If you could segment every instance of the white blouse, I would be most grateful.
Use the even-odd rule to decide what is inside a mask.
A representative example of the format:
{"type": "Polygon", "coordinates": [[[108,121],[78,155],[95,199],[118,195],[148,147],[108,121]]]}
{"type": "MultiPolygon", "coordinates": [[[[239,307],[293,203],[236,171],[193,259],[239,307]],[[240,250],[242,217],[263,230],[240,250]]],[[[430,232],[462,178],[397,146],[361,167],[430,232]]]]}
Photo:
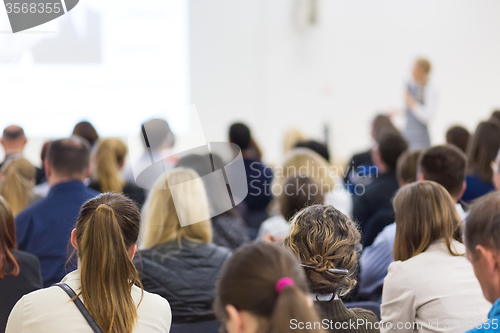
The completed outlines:
{"type": "MultiPolygon", "coordinates": [[[[450,254],[444,242],[439,241],[430,245],[426,251],[405,261],[397,261],[390,264],[387,276],[384,281],[381,310],[381,318],[383,322],[392,324],[392,330],[385,323],[381,328],[381,332],[450,332],[459,333],[474,328],[473,325],[468,327],[460,326],[462,321],[478,323],[487,319],[487,315],[491,305],[484,297],[480,286],[474,274],[472,264],[463,256],[454,256],[450,254]]],[[[453,239],[452,245],[458,253],[465,254],[465,246],[453,239]]]]}
{"type": "MultiPolygon", "coordinates": [[[[22,297],[14,307],[8,319],[6,333],[21,333],[25,332],[34,333],[61,333],[72,332],[91,333],[92,330],[70,297],[59,287],[54,286],[36,291],[22,297]]],[[[143,297],[138,309],[138,318],[134,333],[156,333],[169,333],[172,317],[170,306],[167,300],[157,295],[144,291],[143,297]]],[[[62,281],[67,284],[78,294],[81,288],[80,271],[77,270],[68,274],[62,281]]],[[[136,286],[132,286],[132,299],[138,305],[141,298],[141,289],[136,286]]]]}

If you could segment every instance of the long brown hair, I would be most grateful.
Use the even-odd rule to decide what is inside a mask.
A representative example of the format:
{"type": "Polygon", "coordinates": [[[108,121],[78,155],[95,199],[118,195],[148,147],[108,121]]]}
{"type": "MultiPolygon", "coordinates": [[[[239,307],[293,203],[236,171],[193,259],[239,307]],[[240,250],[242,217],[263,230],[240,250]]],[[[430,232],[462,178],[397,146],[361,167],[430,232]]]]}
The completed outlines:
{"type": "Polygon", "coordinates": [[[7,275],[17,276],[19,273],[19,266],[16,260],[13,256],[10,250],[16,248],[16,236],[14,219],[8,202],[0,195],[0,278],[3,278],[7,275]]]}
{"type": "Polygon", "coordinates": [[[500,148],[500,127],[492,122],[480,122],[478,125],[467,147],[468,165],[467,173],[470,175],[477,175],[482,181],[491,183],[493,175],[491,164],[495,159],[500,148]]]}
{"type": "Polygon", "coordinates": [[[285,245],[290,247],[304,265],[311,266],[305,268],[306,274],[315,293],[322,294],[337,293],[342,296],[350,292],[357,284],[355,276],[359,254],[357,250],[361,237],[356,224],[348,217],[332,206],[315,205],[306,208],[297,213],[293,219],[289,236],[285,240],[285,245]],[[348,270],[348,274],[344,275],[328,272],[332,268],[348,270]]]}
{"type": "Polygon", "coordinates": [[[454,203],[449,193],[444,187],[437,183],[430,181],[421,181],[419,182],[405,185],[397,192],[393,202],[396,220],[396,235],[394,245],[394,260],[404,261],[413,257],[425,251],[435,241],[442,240],[446,245],[450,253],[455,256],[460,256],[453,247],[451,242],[453,238],[461,240],[462,222],[458,214],[454,203]]]}
{"type": "MultiPolygon", "coordinates": [[[[217,316],[223,323],[228,320],[225,309],[227,305],[232,305],[239,311],[248,311],[260,319],[259,332],[272,333],[290,333],[295,332],[290,325],[293,318],[299,322],[321,323],[313,307],[308,306],[306,296],[308,292],[308,285],[302,268],[294,255],[288,249],[274,245],[261,242],[245,246],[237,250],[225,265],[217,286],[215,310],[217,316]],[[289,278],[293,279],[293,285],[287,285],[279,292],[275,291],[278,281],[283,278],[289,278]]],[[[319,333],[324,331],[316,324],[313,329],[304,329],[300,332],[319,333]]]]}
{"type": "Polygon", "coordinates": [[[36,173],[34,166],[26,159],[22,158],[14,159],[7,162],[2,168],[3,180],[0,184],[0,193],[10,205],[13,215],[15,216],[25,208],[28,206],[33,195],[34,180],[36,173]]]}
{"type": "Polygon", "coordinates": [[[100,142],[95,155],[95,160],[96,168],[93,177],[100,183],[102,193],[111,192],[118,193],[122,192],[125,182],[120,174],[120,170],[128,151],[127,147],[121,140],[113,138],[108,138],[100,142]]]}
{"type": "Polygon", "coordinates": [[[129,333],[133,331],[137,318],[137,308],[131,295],[131,289],[134,284],[141,286],[137,271],[129,256],[128,251],[137,241],[140,227],[140,214],[134,202],[120,194],[105,193],[88,201],[83,205],[78,218],[76,228],[76,237],[81,274],[81,294],[84,302],[89,312],[102,330],[107,333],[129,333]]]}

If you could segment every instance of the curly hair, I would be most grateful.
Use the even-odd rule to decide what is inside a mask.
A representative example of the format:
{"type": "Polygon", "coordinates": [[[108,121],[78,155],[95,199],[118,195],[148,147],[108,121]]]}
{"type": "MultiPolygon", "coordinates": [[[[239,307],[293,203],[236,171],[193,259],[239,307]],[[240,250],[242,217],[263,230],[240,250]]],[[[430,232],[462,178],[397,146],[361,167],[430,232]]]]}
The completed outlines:
{"type": "Polygon", "coordinates": [[[341,296],[348,294],[355,286],[357,282],[355,277],[359,254],[357,249],[361,238],[357,225],[348,217],[338,210],[331,206],[315,205],[306,208],[297,213],[292,220],[290,234],[285,240],[285,244],[297,255],[302,264],[311,267],[304,267],[313,293],[324,294],[335,293],[341,296]],[[348,270],[348,275],[329,272],[332,268],[348,270]]]}

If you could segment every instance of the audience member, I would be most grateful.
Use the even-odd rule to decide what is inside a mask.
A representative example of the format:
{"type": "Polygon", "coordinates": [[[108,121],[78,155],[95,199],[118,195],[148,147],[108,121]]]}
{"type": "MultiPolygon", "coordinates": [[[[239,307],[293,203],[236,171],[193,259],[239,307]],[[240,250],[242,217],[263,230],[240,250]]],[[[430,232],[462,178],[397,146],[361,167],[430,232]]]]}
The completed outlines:
{"type": "Polygon", "coordinates": [[[229,249],[212,244],[212,230],[209,215],[209,206],[203,183],[198,174],[192,170],[179,168],[169,172],[158,180],[154,190],[152,190],[145,204],[142,234],[142,248],[139,259],[134,261],[140,273],[141,280],[145,290],[160,295],[171,303],[174,323],[182,323],[206,321],[215,319],[212,307],[214,299],[216,282],[223,264],[232,253],[229,249]],[[198,223],[181,226],[186,221],[198,223]],[[175,186],[175,199],[172,192],[171,186],[175,186]]]}
{"type": "MultiPolygon", "coordinates": [[[[26,145],[27,141],[24,130],[20,127],[16,125],[10,125],[4,129],[3,134],[0,141],[4,149],[5,155],[4,161],[0,163],[0,168],[9,160],[23,157],[23,152],[26,145]]],[[[36,184],[39,184],[38,179],[41,179],[45,173],[41,169],[36,167],[36,184]]]]}
{"type": "Polygon", "coordinates": [[[467,184],[467,188],[463,196],[462,200],[469,203],[475,199],[494,190],[493,179],[493,171],[491,165],[495,159],[500,147],[500,127],[491,122],[481,122],[477,127],[475,132],[470,141],[467,152],[469,161],[466,180],[467,184]]]}
{"type": "Polygon", "coordinates": [[[421,58],[415,61],[412,73],[412,79],[408,82],[406,92],[406,126],[404,132],[405,137],[409,144],[409,150],[412,151],[416,149],[425,149],[430,147],[430,138],[428,130],[428,124],[435,112],[437,95],[435,88],[429,81],[429,76],[431,69],[431,64],[427,59],[421,58]]]}
{"type": "MultiPolygon", "coordinates": [[[[394,205],[396,216],[396,234],[394,246],[394,256],[396,261],[391,264],[384,282],[381,310],[382,322],[391,323],[395,328],[398,323],[412,323],[411,327],[398,328],[398,332],[414,332],[414,326],[419,330],[433,332],[459,332],[461,329],[447,324],[454,321],[481,322],[486,318],[489,306],[481,292],[479,284],[474,276],[472,267],[464,256],[465,246],[456,239],[461,239],[462,223],[449,193],[443,186],[431,181],[421,181],[416,183],[406,185],[399,190],[394,199],[394,205]]],[[[381,332],[390,332],[389,326],[384,326],[381,332]]]]}
{"type": "Polygon", "coordinates": [[[464,152],[466,152],[470,136],[470,135],[469,131],[465,128],[461,126],[454,126],[450,128],[449,128],[447,132],[446,133],[446,140],[447,144],[451,144],[454,145],[460,149],[464,152]]]}
{"type": "Polygon", "coordinates": [[[217,245],[226,247],[231,249],[235,249],[250,241],[248,229],[236,206],[226,211],[224,202],[219,199],[228,192],[228,185],[214,182],[212,178],[203,177],[213,172],[212,167],[212,161],[216,170],[223,168],[225,165],[221,157],[215,154],[201,156],[195,154],[191,154],[180,159],[175,168],[181,167],[195,170],[204,182],[210,207],[211,215],[216,215],[211,218],[213,235],[213,243],[217,245]]]}
{"type": "Polygon", "coordinates": [[[374,178],[372,183],[366,185],[363,192],[353,196],[353,216],[360,225],[362,231],[364,231],[370,223],[370,218],[375,218],[378,211],[391,209],[391,199],[399,187],[395,172],[396,172],[397,161],[400,155],[407,150],[407,144],[405,140],[400,134],[388,133],[383,134],[372,150],[372,154],[373,160],[378,169],[378,175],[374,178]]]}
{"type": "Polygon", "coordinates": [[[244,165],[246,173],[248,188],[248,194],[243,201],[242,214],[251,231],[251,236],[255,237],[262,222],[268,218],[267,208],[272,198],[270,187],[272,180],[272,171],[263,164],[260,160],[260,150],[256,149],[256,145],[251,135],[250,129],[244,124],[240,123],[233,123],[229,130],[229,142],[233,143],[240,147],[242,153],[244,165]]]}
{"type": "Polygon", "coordinates": [[[306,140],[305,136],[299,129],[295,128],[291,128],[286,131],[286,132],[283,139],[283,153],[285,154],[292,150],[298,142],[306,140]]]}
{"type": "Polygon", "coordinates": [[[305,141],[298,141],[294,148],[307,148],[317,153],[322,157],[329,163],[331,163],[330,158],[330,154],[327,145],[326,145],[314,140],[309,140],[305,141]]]}
{"type": "Polygon", "coordinates": [[[8,160],[0,170],[0,195],[3,196],[10,206],[14,217],[29,205],[41,198],[33,193],[33,188],[35,184],[35,169],[31,163],[27,159],[21,158],[8,160]]]}
{"type": "MultiPolygon", "coordinates": [[[[88,313],[102,332],[124,333],[141,332],[169,332],[171,321],[171,312],[168,302],[162,298],[142,290],[137,271],[132,262],[137,248],[136,244],[140,228],[140,214],[135,204],[129,199],[119,194],[106,193],[87,201],[82,207],[76,223],[76,228],[71,233],[71,243],[78,254],[78,270],[70,273],[62,280],[63,284],[77,295],[77,300],[82,301],[88,313]]],[[[35,332],[87,332],[91,330],[86,319],[71,300],[75,296],[64,293],[59,287],[64,289],[62,285],[57,285],[25,295],[15,306],[9,318],[6,333],[35,332]]]]}
{"type": "Polygon", "coordinates": [[[492,122],[496,124],[500,127],[500,110],[496,110],[494,111],[493,111],[489,119],[487,120],[490,122],[492,122]]]}
{"type": "MultiPolygon", "coordinates": [[[[467,158],[465,154],[459,149],[452,145],[443,145],[430,148],[423,153],[419,159],[417,169],[417,180],[430,180],[442,185],[450,194],[454,201],[457,212],[462,220],[465,219],[466,214],[458,202],[465,190],[465,177],[467,158]]],[[[383,229],[374,241],[372,245],[364,249],[360,261],[361,266],[360,277],[360,293],[376,300],[380,299],[382,292],[382,287],[389,265],[394,261],[393,254],[393,248],[396,231],[396,223],[392,223],[383,229]]],[[[405,186],[405,181],[399,176],[401,186],[405,186]]]]}
{"type": "Polygon", "coordinates": [[[86,140],[87,140],[92,148],[99,138],[99,136],[97,132],[91,123],[87,121],[83,121],[78,123],[77,123],[74,128],[72,135],[76,135],[86,140]]]}
{"type": "MultiPolygon", "coordinates": [[[[372,158],[371,148],[368,151],[356,154],[352,157],[345,171],[344,177],[344,181],[351,193],[354,193],[354,187],[356,184],[367,185],[373,180],[371,177],[371,171],[376,168],[372,168],[374,165],[372,158]]],[[[370,136],[371,136],[372,143],[377,143],[384,133],[391,133],[398,134],[399,132],[387,115],[377,115],[374,119],[371,124],[370,136]]]]}
{"type": "MultiPolygon", "coordinates": [[[[381,231],[387,226],[395,222],[395,215],[392,206],[378,210],[366,225],[364,232],[362,235],[362,243],[364,247],[369,247],[381,231]]],[[[412,152],[407,151],[400,155],[397,162],[396,169],[396,177],[400,187],[408,183],[416,182],[418,160],[423,152],[422,150],[415,150],[412,152]]]]}
{"type": "Polygon", "coordinates": [[[163,163],[163,167],[169,170],[173,168],[177,161],[175,158],[170,156],[175,142],[175,136],[166,120],[158,118],[154,118],[144,122],[141,126],[141,140],[144,150],[143,154],[137,162],[127,165],[123,170],[123,176],[125,180],[131,183],[135,183],[136,179],[140,173],[153,164],[152,161],[156,162],[162,159],[163,163]]]}
{"type": "Polygon", "coordinates": [[[52,141],[45,141],[42,147],[40,156],[41,160],[41,169],[40,167],[41,172],[39,174],[37,171],[36,180],[36,184],[40,185],[46,183],[47,179],[45,173],[44,162],[48,148],[51,142],[52,141]]]}
{"type": "Polygon", "coordinates": [[[313,205],[300,211],[293,219],[290,234],[285,240],[285,244],[296,254],[305,270],[313,295],[322,317],[333,322],[331,332],[339,332],[338,327],[350,327],[342,332],[379,332],[379,329],[373,328],[373,324],[379,321],[373,312],[361,309],[347,309],[340,298],[348,294],[356,285],[356,272],[358,264],[358,248],[360,240],[360,234],[355,223],[350,218],[331,206],[313,205]],[[362,320],[364,325],[358,325],[358,320],[362,320]],[[356,329],[351,328],[355,322],[356,329]]]}
{"type": "Polygon", "coordinates": [[[229,333],[258,333],[262,332],[275,333],[291,333],[297,331],[308,333],[323,333],[318,316],[308,296],[309,290],[305,276],[297,260],[289,250],[275,245],[259,242],[252,245],[245,246],[236,251],[226,264],[221,277],[217,285],[217,297],[214,307],[218,317],[223,323],[225,331],[229,333]],[[306,327],[298,329],[299,323],[306,327]],[[305,326],[308,322],[312,327],[305,326]]]}
{"type": "Polygon", "coordinates": [[[302,175],[307,176],[313,180],[319,187],[320,194],[324,196],[324,204],[331,205],[338,209],[348,216],[352,214],[352,202],[350,194],[343,187],[341,178],[336,173],[337,169],[333,168],[325,159],[315,152],[309,149],[303,148],[296,148],[288,153],[285,157],[285,161],[279,169],[277,168],[275,183],[273,185],[273,193],[281,193],[284,189],[284,182],[290,177],[296,175],[302,175]]]}
{"type": "Polygon", "coordinates": [[[500,225],[500,195],[498,191],[487,195],[479,199],[471,206],[465,227],[464,238],[466,249],[466,256],[472,264],[475,274],[480,284],[485,298],[493,305],[488,315],[488,321],[475,324],[476,329],[471,329],[468,333],[491,332],[498,332],[500,317],[500,225]]]}
{"type": "Polygon", "coordinates": [[[310,177],[299,174],[290,176],[284,183],[281,193],[277,197],[277,199],[280,211],[280,215],[274,216],[264,221],[259,230],[258,239],[264,239],[279,243],[289,234],[291,218],[302,209],[312,205],[324,203],[324,197],[318,184],[310,177]]]}
{"type": "MultiPolygon", "coordinates": [[[[88,142],[75,136],[70,138],[55,141],[50,145],[45,163],[45,169],[51,189],[46,198],[40,200],[17,215],[16,220],[18,245],[19,249],[34,254],[40,259],[43,281],[45,288],[59,281],[64,277],[66,272],[65,265],[68,258],[68,244],[71,231],[75,224],[81,205],[86,201],[100,193],[86,187],[82,181],[89,176],[89,164],[90,148],[88,142]]],[[[68,263],[67,268],[69,272],[75,269],[75,264],[68,263]]]]}
{"type": "Polygon", "coordinates": [[[93,158],[93,166],[91,174],[91,181],[87,187],[103,193],[109,192],[116,193],[122,193],[136,203],[140,210],[145,200],[145,193],[144,189],[139,187],[133,183],[128,182],[123,179],[120,172],[124,165],[126,156],[128,152],[127,146],[119,139],[108,138],[97,143],[97,149],[93,158]]]}
{"type": "Polygon", "coordinates": [[[14,218],[8,203],[5,199],[0,196],[0,293],[1,297],[0,306],[0,332],[4,332],[9,314],[16,303],[22,296],[38,289],[42,288],[42,284],[40,272],[40,264],[38,258],[28,253],[16,250],[16,239],[14,218]]]}

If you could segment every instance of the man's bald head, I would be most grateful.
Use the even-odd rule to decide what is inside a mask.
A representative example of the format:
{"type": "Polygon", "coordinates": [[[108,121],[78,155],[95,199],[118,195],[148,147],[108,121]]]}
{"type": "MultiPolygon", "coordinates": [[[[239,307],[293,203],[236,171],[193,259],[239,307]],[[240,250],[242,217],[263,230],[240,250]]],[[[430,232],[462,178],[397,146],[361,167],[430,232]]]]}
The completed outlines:
{"type": "Polygon", "coordinates": [[[90,157],[90,146],[87,141],[77,136],[74,136],[69,138],[53,141],[49,146],[47,153],[46,159],[51,170],[59,177],[80,178],[85,174],[87,169],[88,169],[90,157]]]}
{"type": "Polygon", "coordinates": [[[22,151],[27,141],[23,128],[17,125],[10,125],[4,129],[3,134],[0,141],[4,148],[6,155],[14,151],[22,151]]]}

